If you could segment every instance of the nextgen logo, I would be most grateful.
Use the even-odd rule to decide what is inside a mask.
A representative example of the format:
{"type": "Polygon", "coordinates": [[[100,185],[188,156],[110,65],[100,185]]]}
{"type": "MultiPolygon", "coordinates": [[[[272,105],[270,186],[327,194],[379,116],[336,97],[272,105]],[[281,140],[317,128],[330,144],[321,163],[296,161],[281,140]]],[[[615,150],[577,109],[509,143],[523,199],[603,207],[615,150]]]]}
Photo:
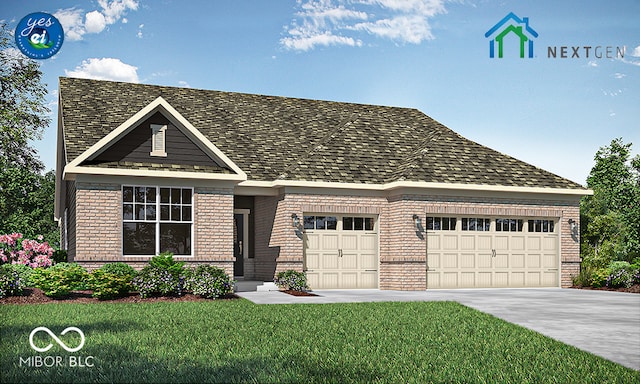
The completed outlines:
{"type": "MultiPolygon", "coordinates": [[[[509,43],[507,37],[515,36],[519,43],[519,58],[534,58],[534,39],[538,38],[539,34],[529,24],[529,17],[524,17],[520,18],[511,11],[483,35],[487,38],[492,38],[489,42],[489,58],[495,58],[497,49],[497,58],[503,58],[505,54],[505,47],[509,43]]],[[[559,46],[547,46],[547,58],[573,58],[577,59],[584,58],[586,59],[593,58],[599,59],[604,58],[624,58],[626,50],[626,46],[575,45],[571,46],[561,45],[559,46]]]]}

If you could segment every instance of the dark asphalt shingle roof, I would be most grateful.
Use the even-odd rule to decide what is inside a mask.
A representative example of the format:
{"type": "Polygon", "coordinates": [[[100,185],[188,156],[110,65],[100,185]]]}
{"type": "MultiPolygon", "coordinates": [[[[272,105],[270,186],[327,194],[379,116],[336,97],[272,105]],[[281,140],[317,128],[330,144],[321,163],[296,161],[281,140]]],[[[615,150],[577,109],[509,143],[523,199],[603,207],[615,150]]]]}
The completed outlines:
{"type": "MultiPolygon", "coordinates": [[[[398,181],[410,181],[582,189],[578,184],[464,138],[416,109],[368,105],[171,87],[69,78],[60,78],[60,95],[67,160],[71,161],[158,97],[162,97],[247,174],[249,180],[271,181],[276,179],[376,184],[398,181]]],[[[110,164],[109,167],[137,167],[137,164],[110,164]]],[[[141,164],[146,169],[158,168],[152,164],[141,164]]]]}

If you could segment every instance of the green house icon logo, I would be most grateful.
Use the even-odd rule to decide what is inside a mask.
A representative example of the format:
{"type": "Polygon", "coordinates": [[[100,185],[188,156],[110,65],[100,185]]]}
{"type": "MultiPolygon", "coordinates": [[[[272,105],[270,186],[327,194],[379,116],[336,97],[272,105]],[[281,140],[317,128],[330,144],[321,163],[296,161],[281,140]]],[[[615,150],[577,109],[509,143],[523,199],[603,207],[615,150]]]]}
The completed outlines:
{"type": "Polygon", "coordinates": [[[527,58],[533,58],[533,39],[537,38],[538,34],[534,29],[529,26],[529,17],[518,18],[512,11],[501,20],[485,33],[485,38],[491,38],[490,43],[490,58],[495,58],[495,47],[497,43],[498,58],[503,58],[504,46],[504,38],[512,33],[518,37],[519,41],[519,49],[520,58],[524,58],[527,50],[527,58]]]}

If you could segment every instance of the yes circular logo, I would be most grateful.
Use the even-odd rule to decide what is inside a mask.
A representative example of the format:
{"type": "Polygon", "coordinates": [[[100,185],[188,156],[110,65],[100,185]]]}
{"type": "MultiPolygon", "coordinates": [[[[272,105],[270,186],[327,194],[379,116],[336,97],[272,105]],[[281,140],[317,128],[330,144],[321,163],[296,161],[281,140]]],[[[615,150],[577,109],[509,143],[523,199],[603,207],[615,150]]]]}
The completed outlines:
{"type": "Polygon", "coordinates": [[[32,13],[24,17],[18,24],[15,31],[15,38],[16,44],[20,51],[28,57],[32,59],[46,59],[51,57],[57,53],[61,47],[64,39],[64,32],[61,24],[57,18],[47,13],[37,12],[39,13],[32,13]]]}

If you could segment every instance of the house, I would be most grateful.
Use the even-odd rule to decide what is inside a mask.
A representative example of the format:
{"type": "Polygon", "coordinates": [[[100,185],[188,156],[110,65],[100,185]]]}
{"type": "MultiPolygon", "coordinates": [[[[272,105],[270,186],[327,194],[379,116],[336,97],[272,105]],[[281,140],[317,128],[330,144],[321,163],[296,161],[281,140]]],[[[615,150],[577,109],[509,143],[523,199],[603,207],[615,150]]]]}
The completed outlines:
{"type": "Polygon", "coordinates": [[[520,18],[511,12],[485,33],[485,37],[488,38],[494,36],[490,41],[490,58],[495,58],[495,42],[498,42],[498,57],[502,59],[504,48],[504,37],[513,32],[518,38],[520,47],[519,53],[521,59],[525,57],[525,43],[528,42],[527,57],[530,58],[534,58],[533,47],[533,39],[538,37],[538,33],[529,25],[529,18],[527,17],[520,18]]]}
{"type": "Polygon", "coordinates": [[[248,280],[271,281],[276,272],[288,269],[306,271],[312,288],[372,288],[406,290],[465,287],[567,287],[579,270],[579,198],[592,192],[575,183],[464,138],[416,109],[345,103],[61,77],[59,84],[56,207],[61,229],[61,242],[68,251],[69,260],[93,269],[107,262],[123,261],[139,268],[160,251],[170,251],[190,264],[208,263],[222,267],[228,274],[248,280]]]}

